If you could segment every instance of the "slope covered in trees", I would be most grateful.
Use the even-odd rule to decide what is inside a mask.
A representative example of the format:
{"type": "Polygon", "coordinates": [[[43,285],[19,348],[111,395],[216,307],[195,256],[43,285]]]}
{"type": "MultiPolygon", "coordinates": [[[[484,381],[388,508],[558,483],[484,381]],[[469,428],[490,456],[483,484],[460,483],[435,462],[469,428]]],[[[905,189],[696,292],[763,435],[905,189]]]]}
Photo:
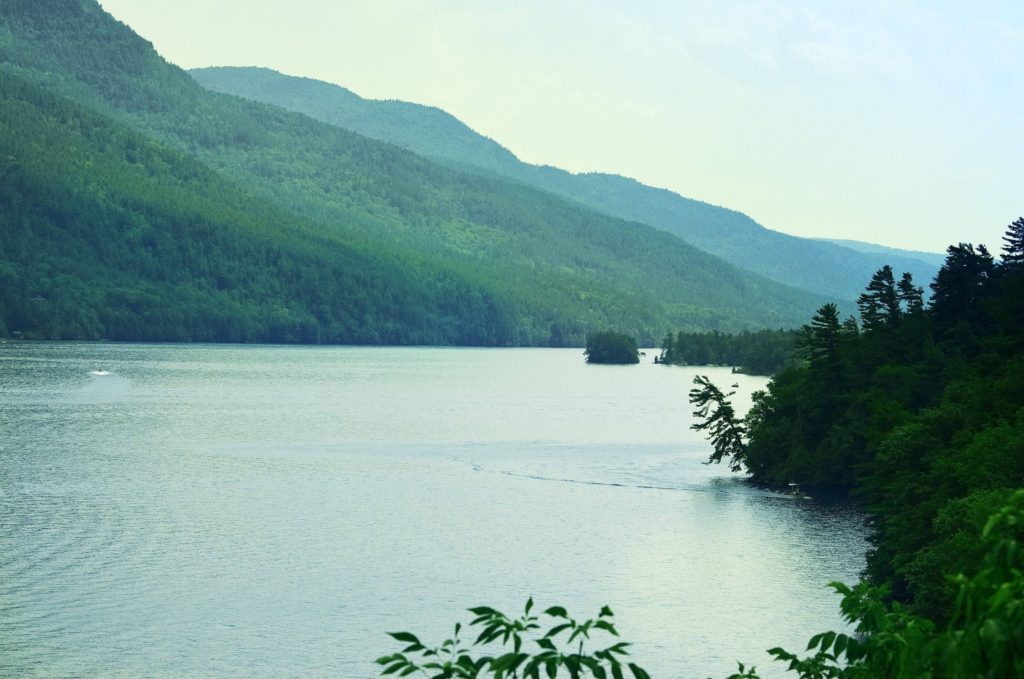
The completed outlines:
{"type": "Polygon", "coordinates": [[[918,259],[910,253],[871,253],[829,242],[795,237],[766,229],[744,214],[683,197],[671,191],[653,188],[626,177],[602,173],[572,174],[554,167],[527,165],[491,139],[479,135],[450,114],[435,108],[405,102],[366,100],[344,88],[315,80],[286,76],[269,69],[218,67],[189,71],[195,79],[208,88],[275,105],[457,165],[514,179],[571,199],[610,215],[647,224],[672,234],[739,267],[782,283],[824,294],[840,300],[852,300],[869,275],[885,261],[922,279],[929,279],[937,269],[935,262],[918,259]]]}
{"type": "Polygon", "coordinates": [[[516,321],[510,300],[480,284],[468,272],[446,269],[433,262],[323,235],[319,229],[247,194],[194,161],[104,117],[0,72],[0,154],[3,158],[0,207],[0,323],[29,337],[139,340],[408,343],[506,343],[515,341],[516,321]],[[277,225],[288,222],[287,235],[277,225]]]}
{"type": "Polygon", "coordinates": [[[938,620],[949,610],[954,589],[943,573],[971,570],[982,556],[977,537],[987,516],[996,511],[1012,489],[1024,487],[1024,218],[1010,224],[1001,260],[993,257],[985,247],[964,243],[949,247],[944,265],[931,285],[932,300],[925,308],[922,289],[906,276],[897,279],[889,266],[878,270],[859,299],[860,323],[852,318],[842,322],[834,304],[823,305],[796,341],[805,361],[774,376],[767,392],[758,396],[744,423],[749,440],[735,452],[755,480],[779,485],[793,482],[851,492],[866,503],[874,530],[867,570],[873,582],[889,587],[897,599],[911,603],[915,611],[938,620]]]}
{"type": "MultiPolygon", "coordinates": [[[[452,295],[451,317],[474,316],[456,323],[479,328],[489,325],[488,315],[498,315],[516,329],[477,334],[459,329],[414,331],[420,321],[409,313],[396,323],[406,329],[399,333],[334,333],[318,320],[318,335],[322,341],[430,341],[490,343],[580,345],[589,328],[614,325],[646,342],[654,342],[667,327],[736,329],[794,324],[821,298],[743,272],[654,229],[601,215],[549,194],[510,181],[464,173],[389,145],[280,109],[206,91],[181,70],[163,61],[150,45],[101,10],[93,0],[52,0],[37,2],[5,0],[0,4],[0,69],[81,105],[210,170],[241,194],[282,246],[297,247],[304,237],[354,244],[379,266],[397,306],[415,306],[418,293],[433,294],[431,281],[448,280],[478,302],[474,311],[462,309],[458,294],[452,295]]],[[[127,163],[123,170],[160,175],[148,165],[154,159],[125,151],[120,161],[107,154],[109,173],[97,175],[97,190],[130,199],[113,165],[127,163]]],[[[44,159],[34,181],[44,184],[46,167],[62,173],[61,148],[39,143],[44,159]]],[[[211,255],[210,270],[247,266],[241,250],[211,255]]],[[[347,268],[330,247],[312,247],[310,255],[325,266],[347,268]]],[[[24,262],[10,261],[7,271],[26,290],[34,286],[24,262]]],[[[316,281],[294,282],[279,298],[285,306],[305,307],[293,293],[316,281]]],[[[360,277],[349,277],[345,294],[359,297],[360,277]]],[[[148,269],[136,271],[147,285],[166,286],[166,281],[146,278],[148,269]]],[[[67,261],[47,263],[53,271],[63,271],[67,261]]],[[[65,224],[84,224],[85,219],[68,219],[65,224]]],[[[74,336],[71,330],[44,335],[74,336]]],[[[163,336],[149,328],[146,337],[163,336]]],[[[30,202],[35,188],[24,191],[30,202]]]]}

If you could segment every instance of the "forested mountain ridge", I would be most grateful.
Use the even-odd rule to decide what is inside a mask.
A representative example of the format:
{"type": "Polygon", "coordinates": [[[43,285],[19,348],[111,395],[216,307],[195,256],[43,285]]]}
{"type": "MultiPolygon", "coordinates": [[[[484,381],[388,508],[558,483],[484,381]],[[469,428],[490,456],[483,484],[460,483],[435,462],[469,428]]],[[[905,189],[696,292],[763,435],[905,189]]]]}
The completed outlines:
{"type": "MultiPolygon", "coordinates": [[[[822,299],[744,272],[652,228],[607,217],[542,191],[495,177],[483,177],[442,166],[407,151],[281,109],[207,91],[184,72],[162,60],[149,44],[90,0],[2,1],[0,9],[0,69],[94,110],[111,125],[123,125],[219,175],[218,191],[239,191],[254,208],[272,216],[261,221],[285,241],[309,238],[328,244],[312,251],[328,267],[337,243],[358,248],[385,272],[415,271],[427,281],[455,277],[478,299],[489,299],[514,331],[480,335],[473,343],[526,344],[580,344],[588,329],[612,325],[652,343],[669,327],[738,329],[792,324],[822,299]]],[[[326,331],[325,321],[313,313],[323,341],[369,341],[326,331]]],[[[391,338],[376,341],[420,342],[411,325],[391,338]]],[[[123,161],[153,176],[148,156],[135,161],[126,150],[123,161]]],[[[30,269],[25,262],[7,261],[7,271],[23,278],[30,269]]],[[[437,333],[440,343],[463,342],[457,331],[437,333]]],[[[387,323],[415,324],[415,320],[389,317],[387,323]]]]}
{"type": "Polygon", "coordinates": [[[934,262],[891,252],[882,254],[860,251],[829,242],[795,237],[769,230],[740,212],[694,200],[617,175],[598,173],[573,174],[557,168],[525,164],[496,142],[478,134],[451,115],[436,108],[406,102],[365,100],[345,88],[315,80],[286,76],[270,69],[245,67],[216,67],[191,70],[191,75],[207,88],[275,105],[451,163],[512,178],[574,200],[607,214],[652,225],[742,268],[786,284],[849,301],[856,297],[862,284],[882,263],[890,264],[923,280],[931,278],[939,266],[934,262]]]}
{"type": "Polygon", "coordinates": [[[31,338],[140,340],[474,344],[514,343],[517,331],[512,300],[461,271],[441,268],[438,263],[324,235],[316,224],[298,219],[243,191],[195,161],[105,117],[0,71],[0,152],[3,181],[0,185],[0,331],[16,330],[31,338]],[[279,222],[288,221],[289,231],[281,232],[279,222]]]}
{"type": "Polygon", "coordinates": [[[892,257],[898,262],[908,258],[921,260],[940,268],[945,259],[945,255],[941,253],[929,252],[889,247],[880,244],[846,239],[820,238],[818,240],[835,244],[862,252],[892,257]]]}

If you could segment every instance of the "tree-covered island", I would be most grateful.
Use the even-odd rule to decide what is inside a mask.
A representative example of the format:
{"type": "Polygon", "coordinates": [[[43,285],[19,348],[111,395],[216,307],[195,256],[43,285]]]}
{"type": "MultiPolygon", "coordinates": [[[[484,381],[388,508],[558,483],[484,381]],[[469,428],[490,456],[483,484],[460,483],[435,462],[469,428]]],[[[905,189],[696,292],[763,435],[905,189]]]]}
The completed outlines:
{"type": "Polygon", "coordinates": [[[588,363],[605,364],[639,364],[640,354],[636,340],[625,334],[610,330],[588,334],[584,354],[588,363]]]}

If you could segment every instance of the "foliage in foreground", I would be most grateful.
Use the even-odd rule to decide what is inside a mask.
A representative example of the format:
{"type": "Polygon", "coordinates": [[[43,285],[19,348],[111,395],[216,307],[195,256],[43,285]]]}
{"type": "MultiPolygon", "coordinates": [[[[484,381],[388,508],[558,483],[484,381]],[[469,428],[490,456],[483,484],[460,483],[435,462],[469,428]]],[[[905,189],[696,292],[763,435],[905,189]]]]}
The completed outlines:
{"type": "Polygon", "coordinates": [[[384,667],[382,675],[406,676],[418,672],[433,679],[473,679],[479,677],[540,679],[542,673],[550,679],[562,674],[573,679],[584,677],[621,679],[630,675],[635,679],[650,679],[646,671],[636,664],[626,660],[628,643],[614,639],[610,645],[591,651],[592,633],[617,638],[618,632],[611,620],[614,613],[606,606],[602,608],[597,618],[580,621],[570,617],[564,608],[557,606],[546,609],[543,614],[552,620],[550,627],[542,636],[539,616],[531,614],[534,602],[530,597],[521,617],[513,619],[490,607],[478,607],[469,609],[476,617],[468,626],[482,628],[474,642],[468,645],[461,639],[462,625],[456,623],[453,637],[434,647],[425,646],[415,635],[408,632],[389,633],[393,638],[406,645],[401,652],[379,658],[376,662],[384,667]]]}
{"type": "MultiPolygon", "coordinates": [[[[946,625],[940,626],[890,600],[885,590],[863,582],[853,587],[838,583],[831,584],[842,597],[841,608],[844,618],[856,628],[853,635],[831,631],[812,636],[806,648],[811,653],[803,657],[779,647],[767,652],[801,679],[864,679],[882,677],[897,679],[1024,676],[1024,490],[1017,490],[1004,507],[989,518],[981,535],[986,554],[972,577],[961,574],[948,578],[957,590],[946,625]]],[[[378,659],[383,675],[405,676],[418,672],[432,679],[520,678],[529,679],[564,676],[574,679],[585,677],[621,679],[631,673],[634,679],[648,679],[648,674],[636,664],[624,662],[626,641],[595,651],[584,650],[592,632],[600,631],[617,637],[610,608],[603,608],[598,618],[580,623],[568,617],[564,608],[553,607],[544,612],[556,622],[542,637],[529,636],[541,628],[537,616],[531,615],[532,598],[518,620],[487,607],[469,609],[477,616],[470,625],[482,628],[475,642],[467,646],[460,639],[461,626],[456,624],[454,637],[431,649],[406,631],[390,635],[407,646],[400,652],[378,659]],[[562,647],[557,646],[558,635],[566,635],[562,647]],[[486,649],[497,647],[496,655],[486,655],[486,649]]],[[[729,679],[759,679],[757,669],[742,664],[729,679]]]]}

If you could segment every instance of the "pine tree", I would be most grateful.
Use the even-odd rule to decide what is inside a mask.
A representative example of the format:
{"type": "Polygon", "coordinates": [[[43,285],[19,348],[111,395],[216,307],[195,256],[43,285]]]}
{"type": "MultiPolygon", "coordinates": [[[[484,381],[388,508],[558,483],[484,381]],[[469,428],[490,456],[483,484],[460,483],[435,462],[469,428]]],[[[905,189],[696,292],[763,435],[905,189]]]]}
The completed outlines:
{"type": "Polygon", "coordinates": [[[904,272],[901,279],[897,284],[897,293],[899,301],[905,303],[907,313],[911,315],[916,315],[922,312],[924,307],[923,300],[923,288],[919,286],[915,286],[913,282],[912,274],[908,272],[904,272]]]}
{"type": "Polygon", "coordinates": [[[813,363],[820,362],[830,362],[835,358],[840,330],[840,325],[837,306],[833,303],[828,303],[819,308],[811,320],[810,324],[801,327],[797,341],[797,348],[804,358],[813,363]]]}
{"type": "Polygon", "coordinates": [[[874,274],[867,287],[866,292],[861,294],[857,301],[861,314],[862,324],[865,330],[871,331],[886,325],[894,325],[900,318],[901,312],[892,269],[889,265],[885,265],[874,274]]]}
{"type": "Polygon", "coordinates": [[[976,248],[968,242],[947,248],[947,259],[937,274],[935,280],[930,286],[933,292],[930,308],[935,319],[941,327],[950,328],[958,322],[971,324],[979,321],[981,312],[980,302],[994,271],[993,257],[982,244],[976,248]]]}
{"type": "Polygon", "coordinates": [[[1003,237],[1004,244],[1003,249],[1003,253],[1001,257],[1004,265],[1017,266],[1024,264],[1024,216],[1011,223],[1007,228],[1006,234],[1003,237]]]}

